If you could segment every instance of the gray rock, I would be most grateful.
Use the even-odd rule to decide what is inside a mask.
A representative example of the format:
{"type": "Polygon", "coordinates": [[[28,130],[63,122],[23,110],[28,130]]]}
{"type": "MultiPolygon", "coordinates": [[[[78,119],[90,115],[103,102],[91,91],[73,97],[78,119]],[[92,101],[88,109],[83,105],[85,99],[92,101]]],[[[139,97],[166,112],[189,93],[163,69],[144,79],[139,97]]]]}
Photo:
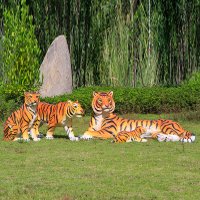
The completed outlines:
{"type": "Polygon", "coordinates": [[[72,91],[72,75],[70,57],[67,43],[66,39],[64,35],[61,35],[56,38],[55,39],[50,46],[40,67],[40,80],[42,81],[42,85],[40,89],[41,98],[42,97],[50,97],[67,93],[71,93],[72,91]]]}

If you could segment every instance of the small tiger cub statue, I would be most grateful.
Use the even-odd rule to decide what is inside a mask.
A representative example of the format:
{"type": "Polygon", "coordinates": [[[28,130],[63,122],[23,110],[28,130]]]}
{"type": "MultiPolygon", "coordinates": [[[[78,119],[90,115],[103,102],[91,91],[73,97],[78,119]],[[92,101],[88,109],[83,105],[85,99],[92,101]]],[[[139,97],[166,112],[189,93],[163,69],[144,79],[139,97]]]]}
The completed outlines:
{"type": "Polygon", "coordinates": [[[72,116],[81,117],[84,115],[84,111],[79,102],[77,101],[73,102],[69,100],[69,101],[64,102],[60,102],[54,105],[55,104],[44,103],[46,102],[41,102],[39,103],[37,108],[38,118],[35,122],[33,127],[31,131],[31,135],[33,133],[37,135],[39,135],[39,130],[40,124],[45,123],[47,123],[48,127],[48,130],[46,135],[46,139],[53,139],[54,132],[55,128],[59,126],[64,127],[65,130],[68,136],[71,141],[75,141],[79,140],[79,138],[74,136],[73,130],[72,127],[72,116]]]}
{"type": "MultiPolygon", "coordinates": [[[[28,133],[37,117],[37,106],[39,102],[39,98],[40,94],[36,92],[25,92],[24,95],[24,103],[19,109],[15,111],[9,116],[4,125],[4,136],[3,140],[8,141],[15,141],[20,139],[19,137],[21,133],[24,141],[30,141],[28,133]]],[[[34,134],[33,133],[32,137],[34,141],[36,141],[41,140],[34,134]]]]}
{"type": "Polygon", "coordinates": [[[119,133],[115,136],[114,135],[114,140],[111,142],[116,143],[133,142],[131,141],[140,142],[147,142],[147,140],[142,138],[141,139],[141,135],[145,133],[146,131],[146,129],[141,126],[137,127],[136,126],[135,130],[131,131],[123,131],[119,133]]]}

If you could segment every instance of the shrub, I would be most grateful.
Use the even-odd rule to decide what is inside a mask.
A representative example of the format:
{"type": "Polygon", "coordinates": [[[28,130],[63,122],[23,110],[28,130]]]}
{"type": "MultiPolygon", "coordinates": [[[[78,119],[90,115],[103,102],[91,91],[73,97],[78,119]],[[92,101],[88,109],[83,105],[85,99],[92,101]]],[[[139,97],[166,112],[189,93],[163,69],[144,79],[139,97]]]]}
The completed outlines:
{"type": "MultiPolygon", "coordinates": [[[[139,113],[164,113],[179,112],[198,111],[200,107],[200,84],[188,84],[184,83],[181,87],[175,87],[171,88],[163,87],[141,88],[131,88],[119,87],[115,88],[111,87],[84,87],[76,89],[71,94],[67,94],[50,98],[47,97],[40,100],[51,103],[57,103],[61,101],[72,100],[78,100],[82,105],[85,109],[87,115],[91,114],[92,112],[91,104],[93,91],[113,91],[116,104],[115,113],[128,113],[132,112],[139,113]]],[[[4,94],[3,99],[4,103],[0,107],[0,112],[4,113],[1,118],[7,115],[6,112],[6,108],[9,113],[13,108],[13,106],[18,106],[23,103],[23,98],[24,88],[19,87],[12,88],[8,87],[0,88],[1,94],[4,94]]],[[[195,118],[195,115],[192,117],[195,118]]]]}
{"type": "Polygon", "coordinates": [[[8,98],[10,97],[4,94],[0,93],[0,103],[1,101],[0,106],[0,121],[5,120],[6,120],[6,119],[12,112],[18,108],[19,108],[19,107],[21,103],[22,102],[20,97],[13,99],[15,98],[8,98]]]}
{"type": "Polygon", "coordinates": [[[97,87],[93,87],[81,88],[74,90],[72,94],[58,96],[51,98],[45,98],[41,100],[51,103],[57,103],[60,101],[65,101],[68,99],[74,100],[78,100],[82,104],[86,111],[86,115],[92,112],[91,104],[92,96],[93,91],[114,91],[114,98],[116,103],[116,107],[115,112],[120,113],[136,112],[137,113],[160,113],[165,112],[163,113],[178,112],[188,110],[195,110],[200,103],[200,91],[199,86],[194,87],[191,89],[188,85],[183,87],[171,88],[160,87],[148,88],[127,88],[97,87]]]}
{"type": "Polygon", "coordinates": [[[24,92],[27,91],[34,91],[38,89],[34,87],[33,86],[31,90],[28,90],[27,87],[26,87],[19,85],[1,85],[0,88],[0,121],[4,120],[15,110],[16,110],[23,104],[24,100],[24,92]]]}

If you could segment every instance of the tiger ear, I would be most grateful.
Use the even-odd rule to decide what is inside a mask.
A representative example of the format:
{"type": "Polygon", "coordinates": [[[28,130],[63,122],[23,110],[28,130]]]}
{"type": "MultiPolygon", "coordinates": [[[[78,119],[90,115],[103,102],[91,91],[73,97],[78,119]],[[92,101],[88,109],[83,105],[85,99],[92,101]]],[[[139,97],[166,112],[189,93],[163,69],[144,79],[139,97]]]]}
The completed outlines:
{"type": "Polygon", "coordinates": [[[69,103],[72,103],[72,101],[70,100],[66,101],[69,103]]]}
{"type": "Polygon", "coordinates": [[[24,96],[27,96],[29,93],[30,92],[24,92],[24,96]]]}
{"type": "Polygon", "coordinates": [[[93,97],[95,97],[98,93],[99,92],[93,91],[93,97]]]}
{"type": "Polygon", "coordinates": [[[110,91],[108,94],[111,96],[113,96],[113,91],[110,91]]]}

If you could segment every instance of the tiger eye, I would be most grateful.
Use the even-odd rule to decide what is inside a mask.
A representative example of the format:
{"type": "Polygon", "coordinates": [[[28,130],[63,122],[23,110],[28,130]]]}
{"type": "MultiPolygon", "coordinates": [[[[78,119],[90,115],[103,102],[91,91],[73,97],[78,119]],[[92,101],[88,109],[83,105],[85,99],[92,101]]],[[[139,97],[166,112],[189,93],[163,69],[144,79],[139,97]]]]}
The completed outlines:
{"type": "Polygon", "coordinates": [[[74,104],[74,107],[77,108],[79,106],[76,104],[74,104]]]}
{"type": "Polygon", "coordinates": [[[102,103],[102,99],[99,98],[98,101],[98,103],[102,103]]]}

